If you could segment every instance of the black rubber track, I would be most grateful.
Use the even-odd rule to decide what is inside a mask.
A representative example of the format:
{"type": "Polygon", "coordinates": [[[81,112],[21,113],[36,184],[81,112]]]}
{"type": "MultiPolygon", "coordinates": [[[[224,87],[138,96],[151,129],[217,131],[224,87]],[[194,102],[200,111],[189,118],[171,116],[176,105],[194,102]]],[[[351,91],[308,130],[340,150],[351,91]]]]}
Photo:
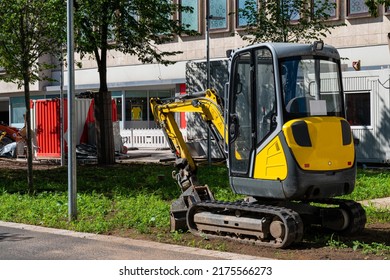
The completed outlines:
{"type": "Polygon", "coordinates": [[[189,229],[194,235],[213,238],[220,238],[233,240],[241,242],[277,248],[285,248],[295,242],[301,242],[303,235],[303,223],[298,213],[288,208],[266,205],[252,204],[240,201],[236,202],[206,201],[193,204],[189,209],[187,213],[187,224],[189,229]],[[198,231],[196,223],[194,221],[194,214],[201,212],[209,212],[215,214],[234,216],[236,211],[238,211],[244,216],[261,219],[266,216],[270,219],[274,217],[283,222],[285,229],[285,235],[283,240],[277,240],[267,237],[266,239],[262,240],[255,236],[239,236],[227,232],[222,228],[217,232],[202,232],[198,231]]]}

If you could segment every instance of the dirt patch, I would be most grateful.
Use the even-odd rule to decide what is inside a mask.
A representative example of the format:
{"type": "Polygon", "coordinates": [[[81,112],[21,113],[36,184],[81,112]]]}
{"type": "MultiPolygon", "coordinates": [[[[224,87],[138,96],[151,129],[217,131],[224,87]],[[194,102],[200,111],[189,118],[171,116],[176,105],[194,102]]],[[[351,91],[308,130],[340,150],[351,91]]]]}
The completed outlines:
{"type": "Polygon", "coordinates": [[[197,247],[205,249],[217,250],[266,258],[285,260],[390,260],[390,251],[382,250],[380,246],[390,246],[390,223],[378,223],[376,224],[367,224],[365,230],[360,234],[352,236],[332,236],[331,233],[316,229],[310,230],[306,233],[302,242],[294,244],[288,248],[284,249],[279,249],[264,247],[256,245],[227,240],[215,239],[206,239],[198,237],[188,233],[177,235],[159,230],[154,233],[146,234],[140,234],[132,229],[126,229],[107,233],[110,235],[161,242],[192,247],[197,247]],[[329,242],[330,237],[334,238],[329,242]],[[364,245],[369,245],[369,247],[364,247],[364,245]]]}
{"type": "MultiPolygon", "coordinates": [[[[0,158],[0,168],[3,169],[23,169],[27,170],[27,160],[23,158],[18,159],[4,158],[0,158]]],[[[45,170],[53,168],[58,168],[59,164],[59,160],[51,160],[47,159],[49,160],[45,160],[35,161],[33,163],[33,170],[45,170]]]]}

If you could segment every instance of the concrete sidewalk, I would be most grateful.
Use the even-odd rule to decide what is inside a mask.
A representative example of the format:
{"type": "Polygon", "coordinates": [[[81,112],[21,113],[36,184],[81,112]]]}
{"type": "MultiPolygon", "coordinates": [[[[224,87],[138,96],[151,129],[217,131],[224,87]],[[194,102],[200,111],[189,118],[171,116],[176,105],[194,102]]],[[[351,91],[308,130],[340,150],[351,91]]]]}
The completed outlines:
{"type": "Polygon", "coordinates": [[[386,198],[381,198],[369,200],[360,201],[361,204],[365,206],[372,206],[377,208],[381,208],[388,209],[390,210],[390,197],[384,197],[386,198]]]}
{"type": "Polygon", "coordinates": [[[257,257],[249,255],[226,252],[162,243],[151,241],[88,233],[23,224],[0,221],[0,260],[37,260],[41,259],[48,260],[265,260],[270,258],[257,257]]]}

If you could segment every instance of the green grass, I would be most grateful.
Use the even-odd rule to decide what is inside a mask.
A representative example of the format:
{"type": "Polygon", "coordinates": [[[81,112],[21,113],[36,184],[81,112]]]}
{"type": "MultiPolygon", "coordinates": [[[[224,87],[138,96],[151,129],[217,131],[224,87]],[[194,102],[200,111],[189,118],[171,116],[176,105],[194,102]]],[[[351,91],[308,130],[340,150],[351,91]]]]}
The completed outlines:
{"type": "MultiPolygon", "coordinates": [[[[24,170],[2,170],[0,177],[0,220],[18,222],[52,227],[65,228],[83,231],[101,233],[127,228],[131,228],[143,233],[148,233],[154,228],[169,228],[169,209],[171,201],[180,195],[180,191],[171,175],[173,167],[160,165],[117,165],[109,167],[87,166],[79,166],[77,172],[77,201],[78,217],[77,221],[68,223],[67,213],[68,209],[67,172],[67,168],[58,168],[47,170],[37,170],[33,172],[34,176],[35,194],[31,195],[27,194],[27,187],[24,170]]],[[[199,179],[204,181],[211,176],[216,187],[218,199],[227,199],[229,193],[227,175],[225,167],[217,167],[203,168],[199,179]]]]}
{"type": "MultiPolygon", "coordinates": [[[[78,166],[77,175],[77,201],[78,217],[76,221],[68,222],[68,216],[67,169],[61,167],[48,170],[38,170],[34,171],[35,194],[31,195],[27,193],[26,170],[1,170],[0,181],[0,220],[67,229],[85,232],[102,233],[130,230],[145,234],[157,233],[158,238],[166,240],[166,236],[170,236],[172,242],[180,242],[182,238],[180,233],[169,233],[169,209],[171,202],[180,195],[180,190],[171,175],[173,167],[164,165],[147,165],[137,164],[129,165],[119,164],[111,167],[88,166],[78,166]]],[[[378,171],[358,170],[355,192],[345,197],[350,199],[359,200],[390,196],[390,172],[378,171]]],[[[233,194],[229,186],[227,171],[225,165],[199,166],[198,180],[202,183],[207,183],[218,200],[235,200],[240,197],[233,194]]],[[[366,207],[368,222],[390,222],[390,211],[371,207],[366,207]]],[[[347,245],[365,251],[376,250],[388,245],[380,244],[371,244],[356,243],[347,245]]],[[[330,237],[327,246],[336,247],[343,247],[343,243],[338,243],[330,237]]],[[[195,241],[188,246],[200,246],[195,241]]],[[[225,248],[223,243],[217,246],[225,248]]]]}
{"type": "Polygon", "coordinates": [[[345,249],[350,248],[354,250],[354,251],[361,250],[362,253],[366,255],[371,254],[382,256],[384,256],[384,259],[388,259],[390,250],[390,245],[387,245],[384,243],[373,242],[369,243],[362,242],[358,240],[342,240],[338,237],[333,236],[332,234],[329,238],[328,236],[326,244],[331,248],[336,249],[345,249]]]}
{"type": "MultiPolygon", "coordinates": [[[[383,170],[365,169],[358,169],[356,181],[355,190],[350,194],[342,197],[350,200],[351,199],[357,201],[368,200],[377,198],[390,197],[390,172],[384,169],[383,170]]],[[[382,209],[369,206],[365,207],[368,223],[381,222],[390,222],[390,211],[386,209],[382,209]]]]}
{"type": "Polygon", "coordinates": [[[354,192],[346,197],[357,201],[371,199],[375,198],[390,197],[390,171],[382,170],[365,170],[359,169],[357,175],[357,179],[355,188],[354,192]]]}

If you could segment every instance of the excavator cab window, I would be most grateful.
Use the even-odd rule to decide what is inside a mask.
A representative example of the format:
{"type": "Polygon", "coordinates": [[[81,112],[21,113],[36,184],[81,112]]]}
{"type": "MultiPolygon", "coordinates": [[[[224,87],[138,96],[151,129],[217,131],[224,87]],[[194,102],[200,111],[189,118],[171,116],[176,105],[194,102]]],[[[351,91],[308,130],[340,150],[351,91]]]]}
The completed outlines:
{"type": "Polygon", "coordinates": [[[260,144],[276,129],[277,123],[277,110],[273,58],[270,49],[266,47],[262,47],[251,51],[245,52],[239,55],[232,61],[232,76],[233,80],[231,81],[232,89],[230,97],[232,101],[230,105],[229,115],[229,152],[230,168],[231,172],[239,176],[244,176],[248,175],[251,159],[255,146],[260,144]]]}
{"type": "Polygon", "coordinates": [[[313,116],[343,116],[342,94],[339,75],[339,66],[337,62],[329,59],[321,59],[321,57],[295,57],[281,61],[281,71],[282,75],[281,80],[283,93],[285,121],[297,118],[313,116]]]}
{"type": "Polygon", "coordinates": [[[234,85],[231,94],[231,100],[229,118],[229,139],[230,166],[232,172],[243,174],[247,174],[249,167],[249,160],[251,151],[253,146],[252,127],[252,86],[251,69],[252,57],[251,52],[245,52],[239,56],[233,61],[234,65],[234,69],[231,74],[233,78],[233,82],[230,84],[234,85]]]}
{"type": "Polygon", "coordinates": [[[255,67],[255,80],[256,92],[255,96],[256,104],[256,128],[257,144],[261,143],[276,127],[277,123],[276,113],[277,115],[276,96],[275,88],[274,69],[270,49],[262,48],[255,51],[255,56],[256,60],[255,67]]]}

